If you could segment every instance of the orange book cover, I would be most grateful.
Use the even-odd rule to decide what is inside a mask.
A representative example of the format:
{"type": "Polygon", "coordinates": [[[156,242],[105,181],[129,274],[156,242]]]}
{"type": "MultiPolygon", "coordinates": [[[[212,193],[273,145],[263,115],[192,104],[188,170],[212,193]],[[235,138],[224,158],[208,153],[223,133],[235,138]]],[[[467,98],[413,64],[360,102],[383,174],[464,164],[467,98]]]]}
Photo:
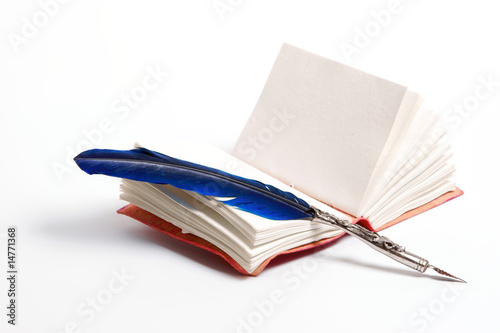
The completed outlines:
{"type": "MultiPolygon", "coordinates": [[[[312,249],[331,242],[346,234],[324,239],[290,249],[272,256],[267,259],[251,273],[242,268],[233,258],[216,246],[202,238],[188,233],[183,233],[180,228],[132,204],[130,204],[118,210],[118,213],[131,217],[163,233],[180,240],[209,251],[221,257],[225,260],[235,269],[239,272],[246,275],[255,276],[259,275],[272,259],[280,255],[288,254],[312,249]]],[[[428,203],[407,212],[378,229],[374,229],[368,220],[361,218],[355,218],[353,223],[357,223],[371,230],[379,231],[389,227],[407,219],[444,203],[463,194],[459,187],[454,190],[446,193],[428,203]]]]}

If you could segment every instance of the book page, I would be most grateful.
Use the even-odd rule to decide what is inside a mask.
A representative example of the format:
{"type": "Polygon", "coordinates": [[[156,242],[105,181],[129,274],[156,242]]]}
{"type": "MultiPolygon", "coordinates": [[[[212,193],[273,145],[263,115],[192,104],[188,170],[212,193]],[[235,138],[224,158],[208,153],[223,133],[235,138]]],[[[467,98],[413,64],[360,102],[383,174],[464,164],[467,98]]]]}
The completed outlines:
{"type": "Polygon", "coordinates": [[[282,48],[269,76],[258,102],[233,151],[234,156],[308,195],[353,215],[358,212],[373,171],[389,136],[406,91],[405,87],[286,44],[282,48]]]}
{"type": "Polygon", "coordinates": [[[399,160],[402,151],[407,151],[402,148],[404,142],[414,142],[417,138],[419,132],[414,131],[410,131],[410,126],[413,124],[417,131],[423,129],[415,125],[414,120],[420,109],[420,106],[423,100],[419,95],[407,89],[388,139],[382,151],[378,161],[372,174],[362,201],[356,216],[366,216],[365,213],[379,196],[381,191],[387,184],[390,179],[387,175],[395,161],[399,160]]]}

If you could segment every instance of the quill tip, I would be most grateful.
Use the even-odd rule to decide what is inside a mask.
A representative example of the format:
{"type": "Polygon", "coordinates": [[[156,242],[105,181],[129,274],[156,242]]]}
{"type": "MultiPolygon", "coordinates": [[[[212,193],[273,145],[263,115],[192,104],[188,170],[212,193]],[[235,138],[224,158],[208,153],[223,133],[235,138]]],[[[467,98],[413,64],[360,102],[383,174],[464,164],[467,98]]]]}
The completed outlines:
{"type": "Polygon", "coordinates": [[[438,273],[442,275],[453,279],[459,282],[463,283],[467,283],[466,281],[451,274],[443,270],[431,265],[429,265],[429,268],[431,268],[438,273]]]}

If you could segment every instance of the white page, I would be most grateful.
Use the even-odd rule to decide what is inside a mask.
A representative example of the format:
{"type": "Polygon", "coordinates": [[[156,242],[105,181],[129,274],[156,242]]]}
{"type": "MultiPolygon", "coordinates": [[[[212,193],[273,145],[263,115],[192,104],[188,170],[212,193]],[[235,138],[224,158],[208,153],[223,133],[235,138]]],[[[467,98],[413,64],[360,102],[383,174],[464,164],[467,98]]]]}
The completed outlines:
{"type": "Polygon", "coordinates": [[[371,207],[371,203],[376,199],[388,180],[386,174],[393,162],[399,158],[401,147],[404,141],[412,141],[416,140],[417,136],[409,131],[411,125],[420,108],[423,99],[417,94],[407,89],[405,95],[401,104],[391,132],[373,171],[360,207],[355,216],[365,216],[363,212],[371,207]]]}
{"type": "Polygon", "coordinates": [[[406,91],[405,87],[285,44],[280,52],[257,104],[236,145],[233,155],[240,159],[308,195],[353,215],[357,213],[374,168],[387,140],[406,91]]]}

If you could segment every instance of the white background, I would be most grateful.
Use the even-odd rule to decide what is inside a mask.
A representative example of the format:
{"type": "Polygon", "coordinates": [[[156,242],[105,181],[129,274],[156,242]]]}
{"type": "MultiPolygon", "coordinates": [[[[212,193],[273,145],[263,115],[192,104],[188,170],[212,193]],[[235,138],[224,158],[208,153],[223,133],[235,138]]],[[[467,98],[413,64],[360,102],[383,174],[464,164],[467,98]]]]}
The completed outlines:
{"type": "Polygon", "coordinates": [[[291,1],[221,0],[231,8],[219,15],[212,1],[69,1],[46,15],[37,0],[0,3],[0,74],[1,174],[0,330],[12,332],[196,332],[310,332],[315,330],[345,332],[491,332],[498,331],[499,267],[500,244],[497,210],[500,83],[498,34],[500,23],[494,1],[401,1],[390,17],[373,14],[393,8],[389,1],[291,1]],[[216,256],[172,239],[114,212],[124,204],[118,200],[118,179],[86,175],[67,159],[88,146],[87,132],[99,147],[128,149],[136,139],[146,137],[158,140],[199,140],[230,151],[250,114],[283,41],[405,85],[425,96],[426,105],[448,116],[442,123],[449,131],[458,169],[457,180],[465,195],[383,232],[442,268],[467,280],[468,284],[451,283],[414,272],[378,254],[349,236],[320,252],[275,260],[257,279],[241,276],[216,256]],[[8,224],[18,227],[18,318],[16,327],[7,324],[6,231],[8,224]],[[139,90],[150,69],[169,73],[133,107],[126,108],[120,98],[139,90]],[[357,49],[351,56],[341,50],[348,44],[357,49]],[[122,285],[114,276],[124,273],[129,277],[122,285]],[[471,110],[460,114],[452,109],[465,105],[471,110]],[[371,36],[363,40],[360,31],[367,29],[371,36]],[[480,81],[489,79],[496,84],[487,87],[480,81]],[[97,297],[97,311],[88,304],[97,297]],[[99,128],[104,122],[105,134],[99,128]]]}

